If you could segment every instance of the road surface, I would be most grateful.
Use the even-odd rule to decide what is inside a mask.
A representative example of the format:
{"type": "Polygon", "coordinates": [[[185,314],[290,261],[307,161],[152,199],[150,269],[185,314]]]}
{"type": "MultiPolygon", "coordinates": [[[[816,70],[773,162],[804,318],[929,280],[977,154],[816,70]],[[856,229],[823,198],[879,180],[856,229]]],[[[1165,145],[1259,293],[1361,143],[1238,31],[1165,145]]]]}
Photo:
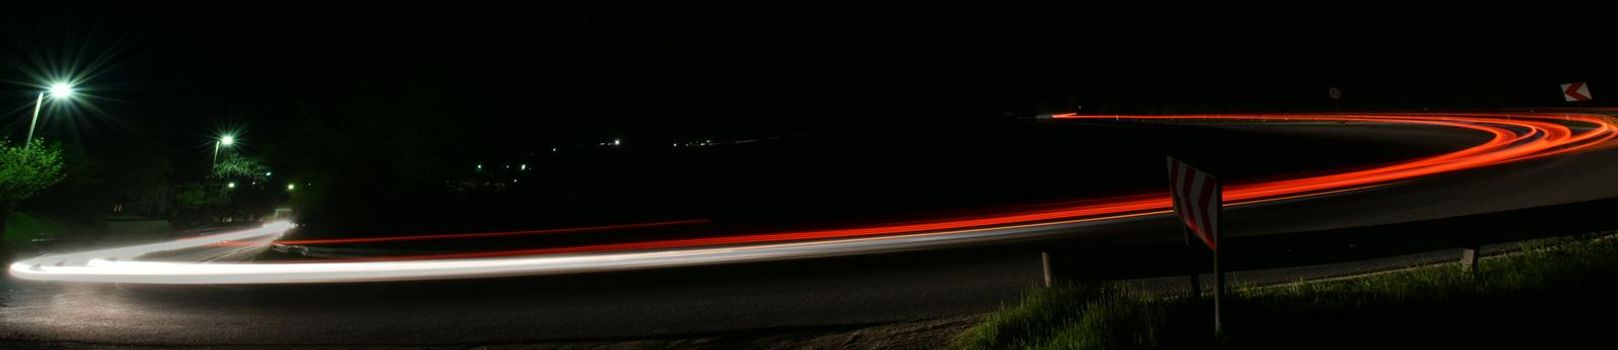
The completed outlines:
{"type": "MultiPolygon", "coordinates": [[[[35,282],[6,279],[0,314],[0,338],[39,341],[165,345],[232,344],[475,344],[663,337],[788,328],[844,327],[982,313],[1011,302],[1040,279],[1038,248],[1054,240],[1158,241],[1179,239],[1179,231],[1170,220],[1160,215],[1087,223],[1059,236],[1031,236],[936,246],[917,252],[682,267],[654,270],[495,279],[316,285],[155,285],[35,282]]],[[[1617,197],[1618,162],[1607,161],[1618,152],[1604,148],[1440,174],[1366,189],[1260,203],[1233,209],[1226,214],[1226,231],[1238,236],[1272,234],[1397,223],[1617,197]]],[[[1449,143],[1460,130],[1426,129],[1420,132],[1365,135],[1369,143],[1381,138],[1413,138],[1449,143]]],[[[1279,132],[1330,132],[1333,124],[1226,125],[1232,128],[1274,128],[1279,132]]]]}

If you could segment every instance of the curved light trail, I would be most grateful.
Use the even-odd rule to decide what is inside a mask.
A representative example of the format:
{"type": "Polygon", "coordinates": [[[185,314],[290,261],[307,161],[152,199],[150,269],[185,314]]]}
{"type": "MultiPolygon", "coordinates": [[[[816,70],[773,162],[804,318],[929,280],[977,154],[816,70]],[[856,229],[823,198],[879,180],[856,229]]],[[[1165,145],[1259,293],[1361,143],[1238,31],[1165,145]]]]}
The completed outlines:
{"type": "MultiPolygon", "coordinates": [[[[239,245],[233,242],[276,239],[293,225],[280,222],[249,230],[171,242],[41,257],[20,261],[9,266],[14,277],[35,280],[176,284],[330,283],[467,278],[570,273],[819,257],[890,251],[1057,234],[1101,222],[1127,220],[1166,213],[1171,202],[1165,193],[1094,199],[1062,208],[977,217],[840,229],[779,232],[532,249],[388,257],[386,261],[366,260],[287,263],[210,263],[134,261],[144,254],[219,245],[239,245]]],[[[1099,116],[1060,114],[1052,118],[1063,120],[1120,120],[1370,122],[1457,128],[1491,136],[1486,142],[1452,152],[1345,172],[1275,180],[1231,183],[1224,191],[1224,202],[1234,206],[1315,196],[1374,187],[1435,175],[1615,146],[1618,123],[1609,116],[1571,113],[1467,114],[1439,114],[1099,116]]],[[[284,241],[280,244],[362,243],[364,239],[317,241],[284,241]]],[[[454,239],[452,235],[377,238],[384,240],[454,239]]],[[[514,235],[508,232],[482,234],[491,236],[514,235]]]]}

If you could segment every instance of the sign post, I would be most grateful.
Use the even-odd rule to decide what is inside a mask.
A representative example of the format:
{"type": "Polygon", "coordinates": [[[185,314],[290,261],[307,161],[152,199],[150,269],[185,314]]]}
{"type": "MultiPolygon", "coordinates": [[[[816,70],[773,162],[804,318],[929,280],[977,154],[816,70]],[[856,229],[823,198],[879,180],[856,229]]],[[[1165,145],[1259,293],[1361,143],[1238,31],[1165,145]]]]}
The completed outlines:
{"type": "MultiPolygon", "coordinates": [[[[1171,156],[1167,158],[1173,210],[1186,229],[1206,245],[1213,252],[1214,296],[1214,330],[1216,335],[1223,333],[1222,302],[1225,292],[1224,284],[1225,280],[1220,264],[1220,239],[1222,235],[1219,229],[1219,219],[1222,209],[1222,189],[1219,180],[1211,175],[1176,159],[1171,156]]],[[[1192,281],[1196,285],[1197,281],[1194,273],[1192,281]]],[[[1198,287],[1193,287],[1193,292],[1199,292],[1198,287]]]]}

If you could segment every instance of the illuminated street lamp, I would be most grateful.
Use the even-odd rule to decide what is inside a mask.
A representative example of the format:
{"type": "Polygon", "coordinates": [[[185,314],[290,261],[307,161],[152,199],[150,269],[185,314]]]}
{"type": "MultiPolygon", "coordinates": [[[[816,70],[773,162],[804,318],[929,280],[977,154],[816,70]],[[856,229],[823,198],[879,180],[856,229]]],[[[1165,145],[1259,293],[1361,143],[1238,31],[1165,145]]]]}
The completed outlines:
{"type": "Polygon", "coordinates": [[[51,85],[48,90],[39,92],[36,101],[27,137],[24,142],[24,149],[28,149],[31,145],[32,140],[39,117],[42,105],[47,94],[54,99],[65,99],[70,97],[75,92],[71,85],[59,82],[51,85]]]}
{"type": "Polygon", "coordinates": [[[233,135],[226,134],[222,136],[216,141],[215,146],[213,152],[213,166],[217,167],[218,154],[221,147],[228,147],[234,144],[235,140],[233,135]]]}

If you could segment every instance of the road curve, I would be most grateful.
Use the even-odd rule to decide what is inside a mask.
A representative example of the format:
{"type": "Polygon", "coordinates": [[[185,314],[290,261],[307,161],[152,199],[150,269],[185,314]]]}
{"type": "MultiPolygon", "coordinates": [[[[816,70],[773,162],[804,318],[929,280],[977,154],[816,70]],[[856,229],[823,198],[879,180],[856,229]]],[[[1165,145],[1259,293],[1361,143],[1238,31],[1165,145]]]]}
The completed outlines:
{"type": "MultiPolygon", "coordinates": [[[[826,230],[732,234],[713,237],[660,240],[533,249],[421,255],[330,262],[248,263],[140,261],[142,255],[244,242],[266,247],[294,225],[282,221],[254,229],[162,243],[39,257],[15,262],[9,269],[12,276],[24,280],[161,284],[279,284],[402,281],[566,274],[796,259],[929,249],[1062,234],[1095,225],[1165,215],[1170,205],[1166,192],[1094,199],[1062,208],[935,221],[826,230]]],[[[1490,136],[1488,141],[1452,152],[1368,168],[1311,176],[1227,184],[1223,198],[1229,207],[1309,198],[1392,185],[1442,174],[1614,147],[1618,136],[1618,122],[1606,115],[1578,113],[1521,113],[1505,114],[1461,113],[1425,114],[1222,115],[1144,116],[1097,116],[1057,115],[1062,120],[1143,120],[1189,122],[1316,122],[1381,123],[1446,127],[1490,136]]],[[[311,244],[321,242],[281,242],[311,244]]]]}

